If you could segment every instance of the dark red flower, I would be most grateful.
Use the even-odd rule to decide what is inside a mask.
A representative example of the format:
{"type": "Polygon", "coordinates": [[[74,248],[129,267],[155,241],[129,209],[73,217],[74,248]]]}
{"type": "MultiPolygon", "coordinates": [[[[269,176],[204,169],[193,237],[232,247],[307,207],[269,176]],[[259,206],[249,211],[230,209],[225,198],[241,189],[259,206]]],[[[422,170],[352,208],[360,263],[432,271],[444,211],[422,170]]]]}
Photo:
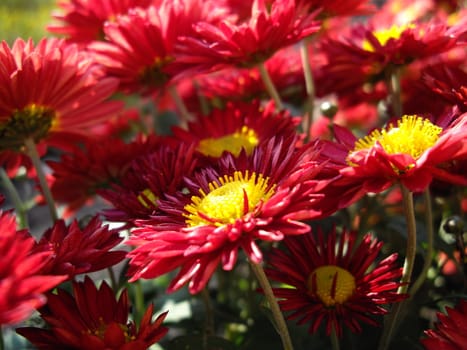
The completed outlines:
{"type": "Polygon", "coordinates": [[[97,271],[112,266],[116,264],[125,258],[126,251],[109,251],[118,245],[124,238],[119,236],[118,231],[109,229],[108,226],[102,226],[102,223],[96,215],[85,227],[80,228],[78,223],[75,219],[68,227],[63,220],[56,221],[53,227],[45,232],[39,241],[32,250],[34,252],[50,252],[50,259],[40,269],[41,273],[53,275],[67,275],[69,279],[73,279],[75,275],[97,271]]]}
{"type": "Polygon", "coordinates": [[[133,321],[128,320],[129,305],[127,289],[123,290],[117,301],[114,292],[104,281],[98,289],[88,276],[83,282],[73,282],[73,291],[74,297],[64,290],[58,289],[58,294],[48,294],[48,304],[38,311],[50,327],[45,329],[30,327],[17,328],[17,332],[26,338],[40,350],[54,350],[58,349],[75,350],[91,349],[96,350],[145,350],[160,340],[169,330],[161,325],[167,315],[167,311],[159,316],[152,323],[153,309],[153,304],[147,309],[139,325],[135,325],[133,321]]]}
{"type": "Polygon", "coordinates": [[[214,167],[205,168],[186,179],[187,190],[159,202],[160,213],[145,221],[140,223],[141,227],[133,231],[128,244],[137,248],[128,254],[131,259],[130,275],[132,280],[143,278],[154,278],[180,267],[180,271],[171,283],[168,290],[172,292],[189,283],[190,293],[197,293],[206,285],[217,266],[221,265],[224,270],[232,270],[236,263],[239,249],[243,249],[250,260],[257,264],[262,260],[262,254],[257,241],[278,241],[289,235],[303,234],[309,230],[309,226],[299,221],[320,216],[319,197],[312,194],[318,182],[313,179],[321,168],[314,160],[316,152],[311,143],[299,150],[296,149],[297,138],[272,139],[268,142],[255,148],[249,157],[244,150],[237,158],[230,153],[225,153],[214,167]]]}
{"type": "Polygon", "coordinates": [[[467,350],[467,301],[463,298],[455,308],[446,307],[446,314],[440,313],[437,314],[438,318],[438,322],[436,325],[436,329],[425,331],[427,338],[421,340],[421,342],[427,350],[467,350]]]}
{"type": "Polygon", "coordinates": [[[274,295],[278,298],[281,309],[288,313],[288,319],[297,319],[298,324],[310,324],[309,332],[314,334],[323,323],[329,336],[333,328],[338,336],[342,336],[342,327],[347,327],[353,332],[361,332],[361,322],[377,326],[378,322],[371,316],[385,314],[389,311],[382,306],[403,300],[407,296],[397,293],[402,270],[397,263],[397,254],[393,254],[375,264],[375,260],[379,257],[383,242],[378,241],[369,234],[365,235],[361,243],[357,243],[357,232],[344,230],[338,237],[335,229],[325,235],[320,228],[317,232],[297,237],[287,237],[283,242],[285,249],[274,248],[268,259],[269,268],[265,271],[270,279],[287,285],[287,287],[273,288],[274,295]]]}
{"type": "Polygon", "coordinates": [[[295,0],[275,0],[269,9],[265,0],[255,0],[252,5],[251,16],[247,21],[238,24],[228,20],[222,21],[216,25],[204,22],[197,23],[194,27],[196,36],[188,36],[180,38],[180,43],[177,47],[180,54],[179,62],[195,67],[196,71],[212,71],[229,66],[250,67],[265,61],[280,49],[289,46],[318,31],[320,27],[319,23],[314,20],[316,13],[306,14],[303,7],[295,4],[295,0]]]}
{"type": "Polygon", "coordinates": [[[95,40],[104,40],[104,35],[103,27],[106,21],[112,21],[119,15],[125,14],[131,9],[137,7],[147,7],[156,1],[154,0],[95,0],[91,1],[87,0],[74,0],[66,1],[60,0],[58,4],[62,11],[54,13],[53,17],[62,23],[48,26],[47,30],[52,33],[63,35],[70,41],[87,44],[95,40]]]}
{"type": "MultiPolygon", "coordinates": [[[[43,267],[47,264],[52,254],[51,252],[33,252],[34,240],[25,230],[16,231],[16,220],[15,216],[9,213],[0,211],[0,325],[10,324],[14,324],[22,321],[29,317],[35,309],[41,306],[46,302],[46,298],[44,294],[66,279],[66,276],[56,276],[44,275],[41,271],[43,267]]],[[[3,201],[0,195],[0,204],[3,201]]]]}
{"type": "Polygon", "coordinates": [[[26,42],[17,38],[11,49],[4,41],[0,46],[0,149],[20,149],[26,139],[37,141],[63,132],[72,133],[85,133],[89,128],[98,124],[122,108],[122,103],[117,101],[105,101],[114,93],[118,83],[116,79],[102,77],[102,68],[98,66],[90,55],[79,50],[76,45],[67,44],[62,40],[50,39],[42,39],[35,47],[31,39],[26,42]]]}

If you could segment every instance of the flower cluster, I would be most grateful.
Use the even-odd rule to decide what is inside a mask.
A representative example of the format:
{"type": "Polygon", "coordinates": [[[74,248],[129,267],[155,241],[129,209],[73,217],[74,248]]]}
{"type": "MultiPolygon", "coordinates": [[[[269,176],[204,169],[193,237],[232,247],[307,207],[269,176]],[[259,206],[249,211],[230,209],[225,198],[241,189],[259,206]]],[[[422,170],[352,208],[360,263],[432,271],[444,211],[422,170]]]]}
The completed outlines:
{"type": "Polygon", "coordinates": [[[388,0],[381,4],[367,0],[93,0],[60,0],[47,28],[50,35],[41,39],[21,38],[0,44],[0,206],[0,325],[12,341],[40,349],[147,349],[157,343],[163,349],[277,349],[278,335],[285,350],[330,348],[386,349],[418,345],[430,349],[456,349],[465,347],[462,331],[466,314],[467,272],[464,219],[467,212],[467,47],[467,10],[463,1],[388,0]],[[181,312],[181,299],[188,299],[193,310],[181,312]],[[198,296],[202,298],[205,312],[199,311],[198,296]],[[438,312],[446,305],[447,315],[438,312]]]}

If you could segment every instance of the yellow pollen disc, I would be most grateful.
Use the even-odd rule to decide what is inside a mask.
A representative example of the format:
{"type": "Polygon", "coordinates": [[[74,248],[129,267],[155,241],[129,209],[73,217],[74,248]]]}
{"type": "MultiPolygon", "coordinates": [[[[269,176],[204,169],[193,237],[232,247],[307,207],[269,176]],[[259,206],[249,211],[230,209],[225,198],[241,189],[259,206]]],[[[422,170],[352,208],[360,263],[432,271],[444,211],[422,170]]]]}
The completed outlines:
{"type": "Polygon", "coordinates": [[[197,150],[204,155],[219,158],[225,150],[231,153],[235,156],[238,156],[243,148],[245,149],[247,154],[250,155],[259,142],[258,136],[254,130],[247,127],[248,126],[243,126],[240,130],[234,133],[217,138],[207,138],[200,141],[198,145],[197,150]]]}
{"type": "Polygon", "coordinates": [[[308,278],[307,285],[310,295],[317,297],[328,307],[331,307],[337,304],[343,304],[352,296],[356,288],[355,280],[352,274],[346,270],[334,265],[325,265],[327,266],[322,266],[314,270],[308,278]]]}
{"type": "MultiPolygon", "coordinates": [[[[381,46],[385,46],[390,39],[399,39],[404,31],[415,28],[415,24],[400,25],[402,26],[394,25],[390,29],[385,29],[374,32],[373,34],[381,45],[381,46]]],[[[364,40],[362,44],[363,49],[367,51],[374,52],[374,47],[368,40],[364,40]]]]}
{"type": "Polygon", "coordinates": [[[251,173],[251,176],[247,170],[245,173],[238,171],[232,176],[226,176],[220,177],[218,181],[211,182],[209,185],[209,193],[200,190],[200,196],[192,196],[191,203],[183,207],[187,213],[183,215],[186,217],[186,224],[191,227],[203,225],[210,225],[221,226],[233,223],[248,213],[253,211],[258,204],[267,200],[273,195],[275,186],[269,186],[268,182],[270,178],[264,178],[262,174],[251,173]]]}
{"type": "Polygon", "coordinates": [[[158,197],[148,188],[147,188],[141,192],[138,196],[137,198],[140,203],[145,207],[147,208],[156,207],[156,203],[158,199],[158,197]]]}
{"type": "Polygon", "coordinates": [[[397,127],[390,125],[389,130],[375,130],[369,135],[357,141],[353,151],[372,148],[378,141],[388,154],[409,154],[416,160],[429,148],[433,146],[437,141],[443,129],[433,124],[428,120],[415,115],[405,115],[397,122],[397,127]]]}

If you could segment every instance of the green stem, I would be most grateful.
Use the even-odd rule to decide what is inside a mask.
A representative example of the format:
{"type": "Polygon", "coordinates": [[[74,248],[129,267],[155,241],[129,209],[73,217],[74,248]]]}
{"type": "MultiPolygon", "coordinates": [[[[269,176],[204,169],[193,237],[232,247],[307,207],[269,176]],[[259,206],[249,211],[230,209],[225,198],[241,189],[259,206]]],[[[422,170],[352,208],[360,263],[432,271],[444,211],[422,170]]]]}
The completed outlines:
{"type": "Polygon", "coordinates": [[[4,350],[5,349],[4,340],[3,329],[0,324],[0,350],[4,350]]]}
{"type": "Polygon", "coordinates": [[[424,282],[426,278],[428,271],[431,266],[433,253],[434,234],[433,225],[433,218],[432,203],[429,188],[424,191],[425,213],[426,224],[427,230],[427,249],[422,270],[420,274],[411,287],[409,291],[410,298],[413,298],[417,292],[424,282]]]}
{"type": "Polygon", "coordinates": [[[133,283],[134,288],[135,308],[135,315],[136,323],[139,325],[144,314],[144,295],[142,286],[141,281],[138,280],[133,283]]]}
{"type": "Polygon", "coordinates": [[[15,208],[16,217],[18,221],[19,229],[23,229],[28,227],[27,212],[25,204],[23,203],[15,186],[3,167],[0,170],[0,177],[3,184],[5,188],[8,192],[15,208]]]}
{"type": "Polygon", "coordinates": [[[401,117],[403,113],[402,108],[401,86],[400,77],[400,67],[395,66],[390,70],[389,80],[387,83],[390,95],[391,103],[394,115],[397,117],[401,117]]]}
{"type": "Polygon", "coordinates": [[[340,350],[340,344],[339,339],[337,335],[337,333],[334,326],[332,326],[330,338],[332,347],[332,350],[340,350]]]}
{"type": "Polygon", "coordinates": [[[112,267],[108,267],[107,269],[111,284],[112,290],[114,290],[114,292],[117,292],[118,285],[116,279],[115,274],[112,267]]]}
{"type": "Polygon", "coordinates": [[[180,114],[180,121],[181,127],[186,128],[188,123],[191,119],[191,115],[182,99],[179,94],[175,86],[174,85],[170,85],[168,89],[171,96],[180,114]]]}
{"type": "Polygon", "coordinates": [[[266,298],[269,304],[272,314],[274,321],[274,325],[281,338],[284,350],[293,350],[293,346],[288,330],[284,317],[281,311],[278,303],[274,295],[272,288],[261,264],[257,264],[250,262],[251,267],[266,298]]]}
{"type": "Polygon", "coordinates": [[[263,82],[265,86],[267,91],[271,97],[274,101],[276,105],[277,110],[283,110],[284,108],[279,94],[270,76],[264,63],[265,62],[261,62],[258,66],[259,71],[263,82]]]}
{"type": "Polygon", "coordinates": [[[193,82],[200,105],[202,115],[209,115],[210,109],[209,104],[206,98],[203,94],[200,87],[199,83],[197,80],[193,80],[195,81],[193,82]]]}
{"type": "Polygon", "coordinates": [[[26,148],[26,151],[31,160],[36,171],[40,186],[45,199],[48,206],[51,217],[54,222],[57,221],[58,217],[56,209],[54,200],[50,189],[47,182],[39,154],[38,154],[35,142],[32,138],[28,138],[24,140],[24,144],[26,148]]]}
{"type": "Polygon", "coordinates": [[[305,142],[307,142],[310,136],[310,129],[313,123],[314,110],[315,98],[315,87],[310,62],[310,57],[308,48],[311,38],[307,36],[301,43],[300,49],[301,51],[301,58],[304,76],[305,80],[305,84],[307,95],[307,100],[305,104],[305,115],[303,119],[302,125],[303,131],[305,134],[305,142]]]}
{"type": "MultiPolygon", "coordinates": [[[[402,284],[399,288],[398,293],[403,294],[407,293],[411,279],[416,253],[416,225],[413,201],[413,193],[403,186],[401,186],[403,197],[404,210],[406,219],[407,229],[407,242],[405,260],[401,281],[402,284]]],[[[394,304],[390,313],[386,319],[382,337],[379,345],[378,350],[385,350],[387,349],[394,334],[397,328],[401,313],[407,305],[407,300],[394,304]]]]}
{"type": "Polygon", "coordinates": [[[201,292],[201,298],[202,298],[205,309],[205,315],[206,321],[205,331],[206,335],[210,335],[214,334],[214,328],[215,330],[213,312],[213,308],[210,296],[207,287],[205,287],[201,292]]]}

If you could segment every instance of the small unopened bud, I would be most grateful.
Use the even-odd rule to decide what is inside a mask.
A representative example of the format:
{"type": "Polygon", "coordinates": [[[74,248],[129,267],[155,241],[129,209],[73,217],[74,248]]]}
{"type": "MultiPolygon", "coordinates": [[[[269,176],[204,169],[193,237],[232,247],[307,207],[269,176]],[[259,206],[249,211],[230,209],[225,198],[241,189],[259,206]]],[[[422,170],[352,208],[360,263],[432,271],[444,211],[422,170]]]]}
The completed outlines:
{"type": "Polygon", "coordinates": [[[450,217],[446,219],[445,223],[443,224],[443,228],[445,232],[450,234],[457,235],[462,235],[464,230],[464,223],[461,217],[455,215],[450,217]]]}

